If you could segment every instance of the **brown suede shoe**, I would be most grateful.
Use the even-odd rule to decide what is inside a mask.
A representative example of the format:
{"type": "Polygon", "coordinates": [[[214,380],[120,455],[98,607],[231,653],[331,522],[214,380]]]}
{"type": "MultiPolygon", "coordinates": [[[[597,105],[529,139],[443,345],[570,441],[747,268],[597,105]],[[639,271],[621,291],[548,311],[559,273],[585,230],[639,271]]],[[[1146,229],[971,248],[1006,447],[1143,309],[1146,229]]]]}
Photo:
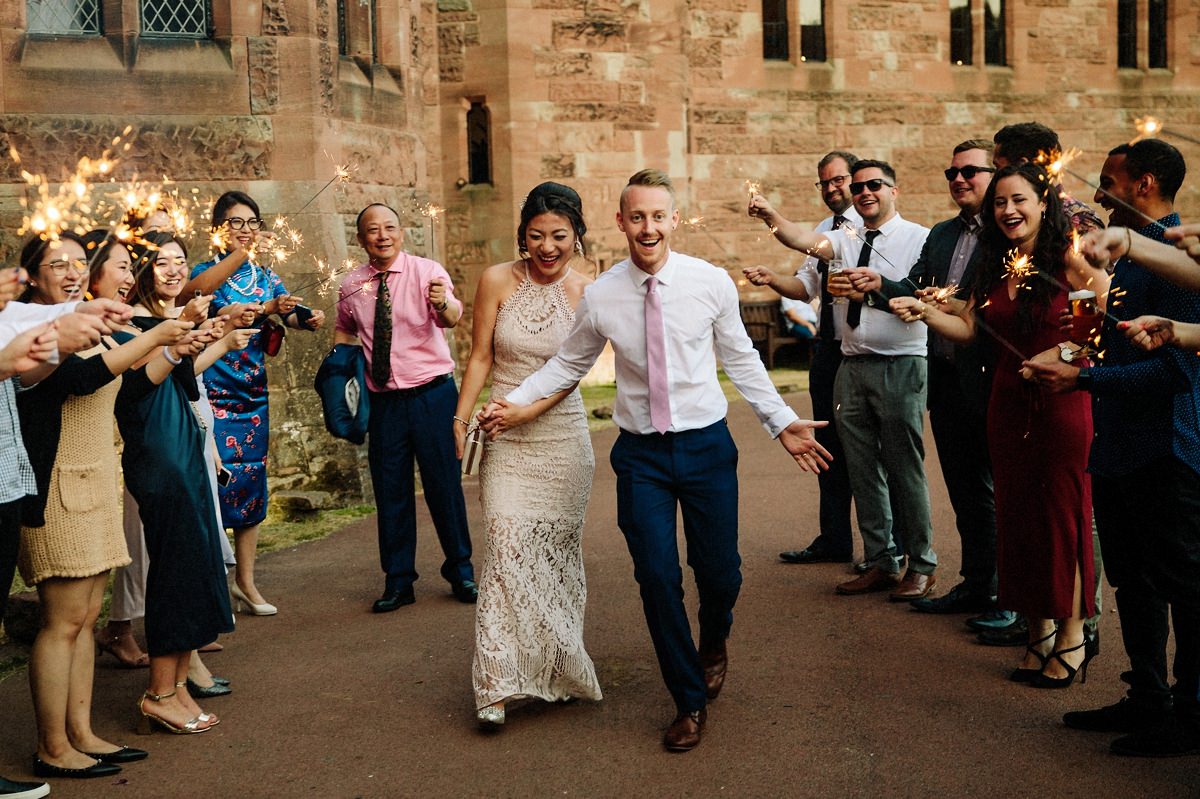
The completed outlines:
{"type": "Polygon", "coordinates": [[[928,575],[917,573],[909,569],[897,589],[890,594],[890,600],[896,602],[910,601],[927,596],[936,583],[936,578],[933,574],[928,575]]]}
{"type": "Polygon", "coordinates": [[[706,708],[701,710],[678,714],[664,735],[663,744],[667,750],[675,752],[686,752],[696,747],[700,741],[703,728],[706,721],[706,708]]]}
{"type": "Polygon", "coordinates": [[[703,670],[707,699],[712,700],[717,698],[723,686],[727,670],[727,653],[725,640],[712,645],[702,640],[699,651],[700,659],[703,670]]]}
{"type": "Polygon", "coordinates": [[[877,567],[872,567],[857,578],[837,585],[835,589],[836,593],[842,595],[854,595],[885,591],[896,588],[898,581],[897,575],[884,571],[877,567]]]}

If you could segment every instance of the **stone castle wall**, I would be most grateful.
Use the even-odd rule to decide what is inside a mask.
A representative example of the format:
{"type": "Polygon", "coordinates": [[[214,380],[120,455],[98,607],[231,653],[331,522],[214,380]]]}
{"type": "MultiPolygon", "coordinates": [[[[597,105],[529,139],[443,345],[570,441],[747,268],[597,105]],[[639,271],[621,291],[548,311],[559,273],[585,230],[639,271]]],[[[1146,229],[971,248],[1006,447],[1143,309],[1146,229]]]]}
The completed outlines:
{"type": "MultiPolygon", "coordinates": [[[[284,213],[305,238],[304,247],[279,270],[293,286],[313,281],[316,255],[334,264],[358,256],[352,217],[365,203],[382,199],[400,209],[410,250],[442,259],[468,301],[481,268],[515,256],[514,233],[522,197],[542,179],[563,181],[581,191],[589,224],[588,249],[597,272],[624,257],[624,241],[613,221],[620,189],[632,172],[649,165],[665,169],[676,179],[685,223],[674,245],[732,270],[761,262],[785,270],[797,260],[744,213],[747,181],[754,181],[790,218],[814,222],[826,214],[813,184],[816,159],[833,147],[888,160],[898,168],[902,214],[927,225],[954,213],[940,173],[957,141],[990,135],[1003,124],[1035,118],[1057,129],[1065,144],[1085,151],[1071,168],[1093,181],[1108,148],[1134,135],[1133,119],[1150,112],[1184,133],[1200,120],[1200,0],[1170,3],[1169,70],[1116,69],[1116,3],[1091,0],[1009,0],[1008,67],[983,66],[982,7],[976,2],[974,66],[950,65],[948,0],[866,0],[826,3],[827,62],[763,61],[761,3],[742,0],[346,0],[351,55],[339,56],[337,0],[212,0],[215,35],[208,41],[154,41],[138,35],[134,0],[103,0],[106,35],[92,39],[31,37],[25,33],[25,1],[0,4],[0,145],[20,151],[23,169],[54,176],[82,155],[95,155],[128,125],[134,128],[119,174],[169,178],[207,198],[233,187],[251,192],[268,216],[284,213]],[[485,101],[491,115],[492,184],[467,185],[465,114],[472,101],[485,101]],[[332,176],[334,163],[358,165],[348,184],[324,192],[301,214],[295,214],[332,176]],[[374,4],[374,47],[365,23],[374,4]],[[430,203],[447,210],[430,219],[430,203]]],[[[332,334],[293,335],[271,368],[274,476],[284,485],[314,480],[369,490],[358,451],[325,434],[311,380],[332,334]]],[[[0,165],[0,254],[12,260],[25,189],[14,164],[0,165]]],[[[1200,209],[1200,196],[1190,180],[1178,199],[1185,219],[1200,209]]],[[[1092,189],[1068,175],[1066,189],[1090,200],[1092,189]]],[[[469,340],[469,319],[454,334],[461,353],[469,340]]],[[[1174,141],[1190,159],[1198,148],[1174,141]]],[[[332,297],[309,299],[331,310],[332,297]]]]}

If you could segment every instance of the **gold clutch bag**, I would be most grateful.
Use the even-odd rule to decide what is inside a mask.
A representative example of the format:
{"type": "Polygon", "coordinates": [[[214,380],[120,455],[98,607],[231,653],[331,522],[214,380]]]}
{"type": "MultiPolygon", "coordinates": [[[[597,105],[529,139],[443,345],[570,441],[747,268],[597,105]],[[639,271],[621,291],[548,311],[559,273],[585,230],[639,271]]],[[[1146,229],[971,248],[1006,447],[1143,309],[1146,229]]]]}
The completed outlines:
{"type": "Polygon", "coordinates": [[[482,459],[484,447],[484,431],[477,426],[468,431],[465,443],[463,456],[461,464],[462,474],[467,475],[473,475],[477,473],[482,459]]]}

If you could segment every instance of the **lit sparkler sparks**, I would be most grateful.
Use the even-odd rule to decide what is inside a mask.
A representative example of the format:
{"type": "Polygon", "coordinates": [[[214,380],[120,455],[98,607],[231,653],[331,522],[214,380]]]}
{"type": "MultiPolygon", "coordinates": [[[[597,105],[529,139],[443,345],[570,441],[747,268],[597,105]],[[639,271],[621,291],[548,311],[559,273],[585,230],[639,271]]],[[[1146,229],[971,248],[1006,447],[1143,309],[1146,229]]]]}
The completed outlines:
{"type": "Polygon", "coordinates": [[[747,179],[744,183],[744,187],[748,197],[752,198],[757,195],[761,195],[762,191],[761,182],[756,180],[751,180],[747,179]]]}
{"type": "Polygon", "coordinates": [[[1163,135],[1181,139],[1196,144],[1200,144],[1200,139],[1195,138],[1164,127],[1160,119],[1151,116],[1137,118],[1134,123],[1138,134],[1130,143],[1131,144],[1146,138],[1152,138],[1163,135]]]}
{"type": "Polygon", "coordinates": [[[958,284],[952,284],[935,288],[929,293],[927,301],[940,304],[945,304],[951,299],[955,297],[959,289],[958,284]]]}
{"type": "Polygon", "coordinates": [[[319,189],[296,211],[292,215],[299,215],[327,189],[336,183],[339,185],[344,185],[350,182],[350,178],[357,172],[358,168],[356,164],[349,163],[345,164],[338,164],[334,162],[334,175],[319,189]]]}
{"type": "Polygon", "coordinates": [[[1018,281],[1021,288],[1028,288],[1026,282],[1030,277],[1037,276],[1039,272],[1030,256],[1021,253],[1016,249],[1012,249],[1006,254],[1004,275],[1006,279],[1014,279],[1018,281]]]}
{"type": "Polygon", "coordinates": [[[445,209],[432,203],[427,203],[419,209],[421,215],[430,219],[430,258],[437,261],[436,232],[438,219],[445,209]]]}
{"type": "Polygon", "coordinates": [[[1083,153],[1079,148],[1071,147],[1065,150],[1057,149],[1049,151],[1043,151],[1039,153],[1036,162],[1043,166],[1048,175],[1055,181],[1061,180],[1061,173],[1067,170],[1067,165],[1083,153]]]}

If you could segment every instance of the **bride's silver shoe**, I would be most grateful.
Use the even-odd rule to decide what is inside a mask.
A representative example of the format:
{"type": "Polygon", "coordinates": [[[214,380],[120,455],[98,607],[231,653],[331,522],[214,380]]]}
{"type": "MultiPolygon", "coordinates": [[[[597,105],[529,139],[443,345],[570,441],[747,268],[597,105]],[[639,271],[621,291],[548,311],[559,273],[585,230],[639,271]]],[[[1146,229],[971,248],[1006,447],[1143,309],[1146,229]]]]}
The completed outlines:
{"type": "Polygon", "coordinates": [[[492,705],[479,709],[476,714],[481,727],[485,729],[493,729],[502,725],[505,723],[505,709],[503,705],[492,705]]]}

